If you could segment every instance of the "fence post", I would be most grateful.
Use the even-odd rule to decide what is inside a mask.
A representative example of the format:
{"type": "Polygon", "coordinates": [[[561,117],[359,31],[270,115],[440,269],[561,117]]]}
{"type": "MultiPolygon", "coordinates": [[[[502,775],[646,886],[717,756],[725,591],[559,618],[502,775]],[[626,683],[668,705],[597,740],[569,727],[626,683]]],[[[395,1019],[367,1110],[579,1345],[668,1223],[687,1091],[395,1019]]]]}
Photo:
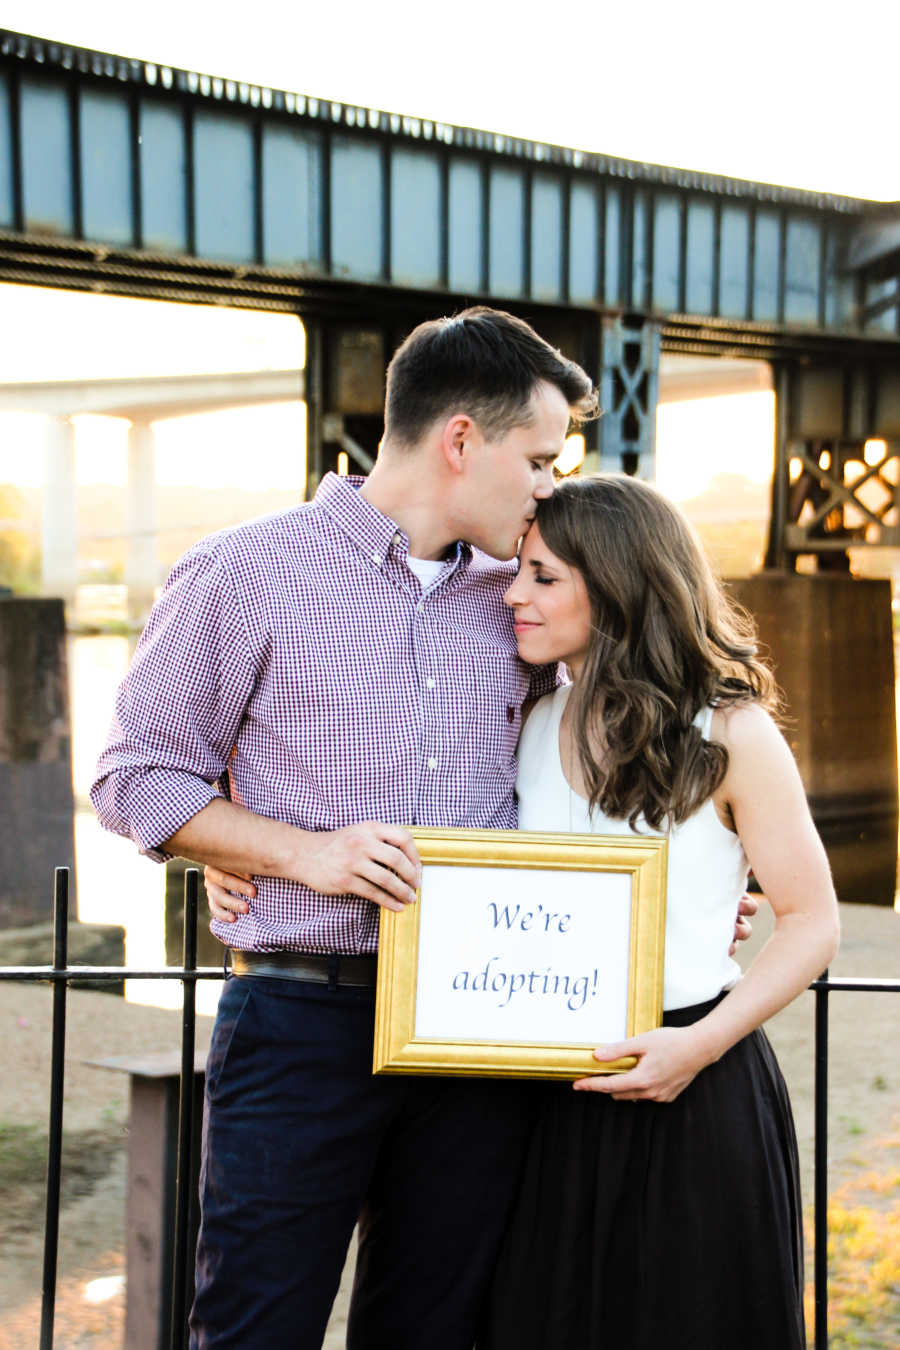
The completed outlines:
{"type": "MultiPolygon", "coordinates": [[[[51,1080],[46,1206],[40,1338],[40,1350],[52,1350],[56,1291],[60,1199],[67,980],[59,977],[53,981],[52,1010],[51,1080]]],[[[54,870],[54,934],[53,969],[57,972],[65,971],[67,966],[69,868],[59,867],[54,870]]]]}
{"type": "Polygon", "coordinates": [[[190,867],[185,874],[185,889],[183,947],[183,998],[181,1068],[179,1091],[179,1122],[176,1185],[175,1230],[171,1328],[171,1350],[184,1350],[186,1325],[187,1249],[190,1212],[190,1187],[192,1171],[192,1149],[196,983],[191,972],[196,972],[197,932],[198,870],[190,867]]]}
{"type": "Polygon", "coordinates": [[[815,1143],[814,1166],[814,1291],[815,1325],[814,1342],[815,1350],[828,1350],[828,1287],[827,1264],[828,1220],[828,1004],[829,990],[827,986],[829,975],[827,968],[821,978],[824,984],[817,984],[815,991],[815,1102],[814,1135],[815,1143]]]}

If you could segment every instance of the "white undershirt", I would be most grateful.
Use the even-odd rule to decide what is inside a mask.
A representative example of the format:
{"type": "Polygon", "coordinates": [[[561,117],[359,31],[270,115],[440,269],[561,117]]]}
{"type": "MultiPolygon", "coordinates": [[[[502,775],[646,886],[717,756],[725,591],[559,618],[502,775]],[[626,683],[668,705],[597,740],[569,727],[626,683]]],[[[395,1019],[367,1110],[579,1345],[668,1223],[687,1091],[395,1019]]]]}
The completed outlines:
{"type": "Polygon", "coordinates": [[[407,556],[407,564],[419,580],[423,591],[424,592],[437,577],[445,564],[445,560],[440,559],[436,560],[419,558],[407,556]]]}

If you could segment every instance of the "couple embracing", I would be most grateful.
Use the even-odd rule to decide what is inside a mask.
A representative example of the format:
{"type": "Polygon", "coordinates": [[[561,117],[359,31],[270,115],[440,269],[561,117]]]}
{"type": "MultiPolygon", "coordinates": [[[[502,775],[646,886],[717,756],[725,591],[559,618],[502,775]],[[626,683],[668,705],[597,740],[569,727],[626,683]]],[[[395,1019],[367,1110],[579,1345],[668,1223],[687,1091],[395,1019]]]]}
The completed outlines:
{"type": "Polygon", "coordinates": [[[787,1091],[760,1024],[801,992],[828,963],[837,945],[837,909],[828,869],[792,758],[769,714],[773,688],[746,620],[729,606],[678,510],[646,483],[614,475],[554,483],[552,468],[571,425],[596,412],[591,380],[518,318],[481,308],[419,326],[389,365],[384,442],[366,481],[327,476],[309,504],[202,540],[175,567],[134,654],[92,793],[101,820],[158,861],[177,853],[206,863],[214,931],[234,952],[208,1055],[193,1347],[312,1350],[320,1346],[354,1225],[360,1246],[346,1342],[354,1350],[742,1350],[803,1350],[802,1257],[796,1147],[787,1091]],[[421,867],[408,826],[666,833],[670,837],[663,1027],[627,1042],[597,1047],[598,1061],[634,1053],[636,1068],[567,1085],[461,1078],[372,1077],[371,1063],[378,910],[413,903],[421,867]],[[729,954],[750,864],[776,913],[773,935],[744,978],[729,954]]]}

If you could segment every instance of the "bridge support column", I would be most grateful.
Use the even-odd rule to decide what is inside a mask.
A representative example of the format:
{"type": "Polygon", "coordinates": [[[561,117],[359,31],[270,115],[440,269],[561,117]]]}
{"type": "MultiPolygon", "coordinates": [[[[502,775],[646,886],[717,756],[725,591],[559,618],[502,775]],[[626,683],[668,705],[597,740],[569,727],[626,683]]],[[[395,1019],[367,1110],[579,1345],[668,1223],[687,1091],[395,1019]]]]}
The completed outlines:
{"type": "Polygon", "coordinates": [[[817,571],[849,573],[848,548],[900,547],[900,474],[900,375],[895,362],[878,361],[809,366],[786,362],[776,368],[776,419],[775,462],[767,569],[795,570],[798,555],[813,556],[817,571]]]}
{"type": "Polygon", "coordinates": [[[306,318],[304,322],[306,337],[305,369],[304,375],[307,416],[306,485],[306,499],[312,498],[324,473],[324,450],[322,421],[324,413],[324,346],[323,325],[320,319],[306,318]]]}
{"type": "Polygon", "coordinates": [[[812,813],[828,854],[839,900],[893,906],[896,886],[898,809],[893,642],[890,583],[882,580],[856,580],[846,575],[794,575],[772,572],[728,583],[730,592],[756,618],[762,642],[770,656],[787,704],[788,721],[786,732],[801,773],[812,813]]]}
{"type": "Polygon", "coordinates": [[[896,885],[898,806],[894,649],[890,583],[851,577],[849,549],[900,545],[900,378],[894,361],[873,360],[805,365],[786,361],[776,368],[776,436],[771,525],[765,573],[730,585],[738,600],[754,613],[788,703],[789,733],[816,823],[828,851],[839,899],[893,905],[896,885]],[[792,575],[801,554],[815,559],[816,575],[792,575]]]}
{"type": "Polygon", "coordinates": [[[128,439],[127,511],[126,515],[128,536],[125,579],[127,587],[127,608],[129,621],[142,626],[152,607],[157,578],[156,503],[156,471],[154,434],[152,424],[147,420],[135,420],[129,425],[128,439]]]}
{"type": "Polygon", "coordinates": [[[45,477],[42,519],[42,589],[47,596],[61,597],[68,608],[74,604],[77,581],[77,521],[74,426],[68,417],[48,418],[45,445],[45,477]]]}
{"type": "Polygon", "coordinates": [[[53,866],[71,868],[70,893],[74,914],[74,809],[64,610],[60,598],[0,597],[0,819],[0,930],[26,928],[51,919],[53,866]]]}
{"type": "Polygon", "coordinates": [[[595,443],[591,448],[584,467],[586,472],[621,472],[651,479],[655,472],[655,444],[659,370],[660,334],[659,327],[633,314],[616,318],[604,318],[601,323],[599,396],[604,415],[594,426],[595,443]]]}
{"type": "Polygon", "coordinates": [[[403,335],[373,324],[327,324],[317,321],[307,322],[306,395],[308,412],[307,497],[313,496],[320,480],[328,470],[348,474],[367,474],[374,465],[383,431],[384,376],[387,361],[403,335]]]}

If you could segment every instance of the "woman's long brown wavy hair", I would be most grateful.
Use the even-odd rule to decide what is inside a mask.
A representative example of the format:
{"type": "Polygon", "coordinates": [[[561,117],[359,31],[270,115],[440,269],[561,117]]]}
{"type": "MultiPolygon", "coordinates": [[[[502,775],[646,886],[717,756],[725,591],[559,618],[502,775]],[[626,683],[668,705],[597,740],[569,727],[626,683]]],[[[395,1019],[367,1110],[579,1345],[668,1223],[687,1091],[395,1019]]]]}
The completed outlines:
{"type": "Polygon", "coordinates": [[[636,825],[639,815],[656,831],[683,821],[710,797],[724,777],[729,759],[724,746],[704,739],[693,720],[706,706],[755,701],[771,708],[778,703],[772,674],[757,656],[753,621],[724,594],[680,510],[654,488],[639,479],[613,474],[564,480],[538,507],[537,523],[547,548],[583,576],[591,605],[593,635],[583,673],[573,694],[573,732],[591,807],[636,825]]]}

